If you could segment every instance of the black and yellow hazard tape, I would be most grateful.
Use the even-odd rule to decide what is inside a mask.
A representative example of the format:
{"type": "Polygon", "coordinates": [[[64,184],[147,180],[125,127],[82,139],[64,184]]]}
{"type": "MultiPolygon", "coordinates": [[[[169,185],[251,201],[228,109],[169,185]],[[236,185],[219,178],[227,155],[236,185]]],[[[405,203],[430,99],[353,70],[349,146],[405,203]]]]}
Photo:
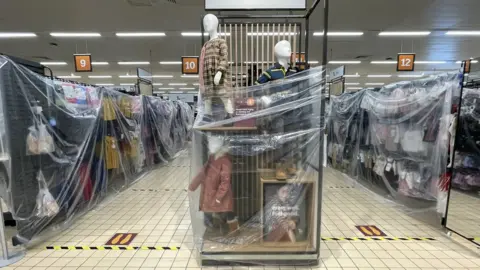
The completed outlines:
{"type": "Polygon", "coordinates": [[[49,250],[171,250],[175,251],[180,250],[180,247],[170,247],[150,246],[47,246],[46,249],[49,250]]]}
{"type": "Polygon", "coordinates": [[[323,242],[324,241],[436,241],[436,239],[434,238],[429,238],[421,237],[423,238],[417,237],[344,237],[340,238],[334,237],[322,237],[323,242]]]}

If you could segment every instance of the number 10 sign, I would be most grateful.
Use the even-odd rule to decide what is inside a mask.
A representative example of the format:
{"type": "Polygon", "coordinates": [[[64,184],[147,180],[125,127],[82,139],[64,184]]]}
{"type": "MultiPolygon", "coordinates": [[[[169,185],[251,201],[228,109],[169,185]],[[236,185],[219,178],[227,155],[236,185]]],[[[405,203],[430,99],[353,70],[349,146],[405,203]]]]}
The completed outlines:
{"type": "Polygon", "coordinates": [[[182,74],[199,74],[199,66],[198,68],[199,62],[199,57],[197,56],[185,56],[183,57],[182,58],[182,74]]]}
{"type": "Polygon", "coordinates": [[[92,68],[91,55],[89,54],[74,54],[75,70],[77,72],[92,72],[92,68]]]}
{"type": "Polygon", "coordinates": [[[414,71],[415,55],[416,54],[398,54],[397,61],[397,71],[414,71]]]}

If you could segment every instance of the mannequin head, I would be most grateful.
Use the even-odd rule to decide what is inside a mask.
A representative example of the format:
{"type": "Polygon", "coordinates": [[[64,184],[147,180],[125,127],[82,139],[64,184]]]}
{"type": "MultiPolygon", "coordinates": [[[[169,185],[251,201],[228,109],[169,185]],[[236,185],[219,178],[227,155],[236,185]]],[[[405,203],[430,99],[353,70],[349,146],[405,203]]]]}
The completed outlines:
{"type": "Polygon", "coordinates": [[[286,40],[282,40],[277,43],[274,48],[276,57],[278,62],[285,67],[287,67],[291,56],[291,43],[286,40]]]}
{"type": "Polygon", "coordinates": [[[218,136],[209,136],[208,141],[208,149],[210,154],[214,154],[218,153],[221,149],[224,143],[224,141],[222,137],[218,136]]]}
{"type": "Polygon", "coordinates": [[[203,21],[204,30],[208,33],[209,33],[211,39],[214,38],[216,38],[218,35],[217,31],[219,23],[218,19],[215,15],[211,14],[208,14],[204,16],[203,21]]]}

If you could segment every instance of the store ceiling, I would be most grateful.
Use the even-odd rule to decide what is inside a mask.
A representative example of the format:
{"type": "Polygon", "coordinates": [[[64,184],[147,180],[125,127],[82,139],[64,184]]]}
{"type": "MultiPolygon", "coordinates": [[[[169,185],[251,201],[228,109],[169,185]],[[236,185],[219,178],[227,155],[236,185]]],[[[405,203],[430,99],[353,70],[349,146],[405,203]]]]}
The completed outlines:
{"type": "MultiPolygon", "coordinates": [[[[93,60],[110,62],[105,66],[95,66],[92,74],[77,74],[83,77],[77,80],[90,83],[132,83],[135,79],[120,79],[118,75],[135,74],[136,66],[119,66],[117,61],[150,61],[151,65],[142,67],[151,70],[153,74],[174,75],[172,79],[158,79],[157,82],[170,83],[184,82],[190,85],[197,79],[180,77],[180,66],[161,66],[158,61],[180,61],[181,55],[199,55],[201,37],[182,37],[181,32],[199,32],[201,17],[204,13],[202,0],[176,0],[176,4],[166,0],[88,0],[76,1],[54,0],[37,1],[25,0],[3,0],[0,12],[0,32],[34,32],[38,37],[29,39],[0,39],[0,52],[36,61],[66,61],[68,66],[51,66],[56,76],[74,74],[73,53],[91,53],[93,60]],[[124,31],[137,31],[142,32],[157,31],[166,33],[166,37],[140,38],[118,38],[114,33],[124,31]],[[102,36],[98,38],[55,38],[50,36],[49,32],[99,32],[102,36]],[[111,75],[113,78],[91,79],[87,75],[111,75]]],[[[418,61],[446,61],[446,64],[417,64],[415,74],[427,73],[459,68],[455,61],[479,56],[480,36],[445,36],[446,30],[480,30],[480,17],[476,14],[480,7],[480,1],[476,0],[331,0],[330,19],[330,31],[356,31],[365,32],[361,37],[329,37],[329,60],[360,60],[361,64],[347,65],[347,74],[360,74],[361,78],[348,78],[347,82],[353,83],[358,82],[361,88],[368,82],[390,82],[399,80],[394,65],[373,65],[371,61],[384,60],[390,57],[395,59],[398,52],[416,52],[418,61]],[[431,35],[418,37],[378,37],[379,31],[431,31],[431,35]],[[391,74],[391,78],[368,78],[373,74],[391,74]]],[[[322,36],[310,36],[310,60],[322,62],[322,36]]],[[[323,11],[321,3],[310,19],[311,33],[323,30],[323,11]]],[[[308,0],[310,6],[313,0],[308,0]]]]}

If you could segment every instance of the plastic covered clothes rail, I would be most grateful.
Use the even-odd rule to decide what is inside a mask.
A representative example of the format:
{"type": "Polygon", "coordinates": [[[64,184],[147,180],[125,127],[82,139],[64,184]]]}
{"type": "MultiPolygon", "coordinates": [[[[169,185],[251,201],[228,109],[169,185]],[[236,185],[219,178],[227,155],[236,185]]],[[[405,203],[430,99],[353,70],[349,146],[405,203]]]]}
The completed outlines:
{"type": "Polygon", "coordinates": [[[51,80],[31,72],[22,66],[17,65],[5,57],[0,57],[1,122],[2,127],[1,146],[2,153],[1,174],[1,196],[16,220],[18,233],[13,240],[14,244],[27,243],[54,224],[68,225],[72,219],[94,207],[113,191],[118,191],[128,186],[152,169],[157,164],[168,161],[184,148],[191,135],[190,131],[193,124],[193,112],[188,105],[180,101],[167,101],[156,97],[127,95],[104,88],[96,88],[51,80]]]}
{"type": "Polygon", "coordinates": [[[425,79],[388,85],[378,90],[365,89],[354,93],[347,93],[337,97],[332,97],[330,114],[327,125],[328,135],[328,146],[327,155],[330,166],[345,173],[361,184],[376,191],[383,191],[387,196],[414,208],[434,208],[439,195],[441,178],[445,175],[448,161],[449,129],[452,117],[453,97],[459,93],[461,87],[462,75],[457,73],[432,76],[425,79]]]}
{"type": "Polygon", "coordinates": [[[192,143],[193,150],[189,199],[195,243],[199,250],[203,266],[216,261],[243,262],[258,264],[286,264],[303,259],[315,261],[318,254],[320,217],[318,213],[320,201],[319,182],[319,148],[323,134],[321,99],[325,83],[325,70],[320,67],[295,74],[284,79],[250,87],[221,89],[217,95],[201,96],[199,103],[199,113],[194,126],[192,143]],[[291,256],[293,261],[287,262],[291,256]]]}

